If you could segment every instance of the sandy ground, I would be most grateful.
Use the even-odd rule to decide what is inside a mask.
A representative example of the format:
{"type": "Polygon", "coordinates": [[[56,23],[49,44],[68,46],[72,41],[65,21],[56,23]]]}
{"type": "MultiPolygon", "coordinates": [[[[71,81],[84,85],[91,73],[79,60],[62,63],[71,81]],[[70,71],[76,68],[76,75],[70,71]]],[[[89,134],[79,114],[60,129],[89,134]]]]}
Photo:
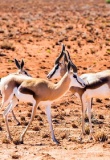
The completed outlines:
{"type": "MultiPolygon", "coordinates": [[[[110,69],[110,4],[106,4],[104,0],[56,0],[13,0],[4,0],[0,2],[0,78],[10,73],[16,72],[16,67],[13,61],[15,58],[19,60],[24,59],[25,63],[25,69],[34,77],[39,77],[46,78],[46,76],[53,66],[55,59],[61,50],[61,46],[57,45],[59,41],[64,43],[70,53],[72,59],[77,66],[79,75],[83,73],[98,72],[106,69],[110,69]]],[[[5,108],[2,109],[0,115],[0,123],[1,127],[0,136],[0,159],[3,160],[19,159],[24,160],[110,160],[110,154],[110,99],[94,99],[93,102],[93,119],[92,119],[94,131],[94,140],[90,142],[88,139],[88,135],[86,135],[82,142],[77,141],[81,131],[81,104],[80,100],[69,92],[58,101],[53,103],[52,108],[52,115],[55,134],[61,145],[57,145],[52,142],[46,115],[45,114],[45,109],[42,105],[37,109],[36,116],[24,139],[24,144],[15,145],[16,139],[19,139],[21,133],[30,120],[31,106],[21,103],[14,109],[16,115],[21,124],[19,127],[13,120],[11,114],[9,116],[9,124],[14,143],[6,140],[7,133],[6,132],[6,128],[2,114],[5,108]],[[103,132],[108,139],[107,141],[103,142],[97,141],[97,135],[103,132]]],[[[85,126],[88,127],[88,121],[85,126]]],[[[55,80],[52,82],[56,82],[59,80],[55,80]]]]}

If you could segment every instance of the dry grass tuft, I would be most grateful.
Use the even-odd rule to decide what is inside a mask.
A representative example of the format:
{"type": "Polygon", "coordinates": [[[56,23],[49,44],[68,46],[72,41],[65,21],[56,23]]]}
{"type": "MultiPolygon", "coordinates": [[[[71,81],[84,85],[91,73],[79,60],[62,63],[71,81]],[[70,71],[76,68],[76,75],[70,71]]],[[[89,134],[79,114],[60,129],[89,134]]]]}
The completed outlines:
{"type": "Polygon", "coordinates": [[[41,111],[40,114],[45,115],[45,112],[43,111],[41,111]]]}
{"type": "Polygon", "coordinates": [[[88,136],[90,134],[90,130],[88,125],[86,128],[85,126],[85,132],[88,136]]]}
{"type": "Polygon", "coordinates": [[[101,103],[102,103],[102,100],[100,98],[96,98],[96,102],[101,103]]]}
{"type": "Polygon", "coordinates": [[[27,113],[27,117],[31,117],[31,113],[27,113]]]}
{"type": "Polygon", "coordinates": [[[12,43],[11,43],[7,41],[6,42],[4,41],[1,45],[1,49],[3,49],[15,51],[15,48],[12,43]]]}
{"type": "Polygon", "coordinates": [[[4,119],[2,119],[1,122],[4,123],[5,123],[4,119]]]}
{"type": "Polygon", "coordinates": [[[18,159],[22,156],[14,154],[10,156],[13,158],[11,159],[18,159]]]}
{"type": "Polygon", "coordinates": [[[38,121],[42,121],[42,119],[39,115],[35,115],[35,119],[36,117],[38,121]]]}
{"type": "Polygon", "coordinates": [[[100,114],[98,117],[100,118],[98,119],[104,119],[104,116],[100,114]]]}
{"type": "Polygon", "coordinates": [[[21,125],[27,126],[28,124],[28,122],[24,121],[23,122],[22,120],[21,125]]]}
{"type": "Polygon", "coordinates": [[[106,104],[105,107],[109,109],[110,109],[110,104],[106,104]]]}
{"type": "Polygon", "coordinates": [[[77,142],[78,141],[76,137],[71,137],[67,140],[73,142],[77,142]]]}
{"type": "Polygon", "coordinates": [[[49,136],[50,135],[46,133],[42,133],[42,138],[48,138],[49,136]]]}
{"type": "Polygon", "coordinates": [[[32,130],[36,131],[40,131],[40,127],[37,126],[32,128],[34,129],[32,130]]]}
{"type": "Polygon", "coordinates": [[[67,137],[67,134],[63,132],[60,134],[60,136],[63,140],[64,139],[67,137]]]}
{"type": "Polygon", "coordinates": [[[104,142],[108,140],[108,135],[107,137],[106,133],[103,132],[105,131],[100,131],[96,133],[95,138],[96,141],[104,142]]]}
{"type": "Polygon", "coordinates": [[[39,122],[39,126],[43,126],[45,124],[43,122],[39,122]]]}
{"type": "Polygon", "coordinates": [[[110,3],[110,0],[106,0],[106,3],[110,3]]]}
{"type": "Polygon", "coordinates": [[[0,131],[2,131],[3,130],[1,124],[0,125],[0,131]]]}
{"type": "Polygon", "coordinates": [[[73,128],[78,128],[78,127],[74,122],[72,125],[73,128]]]}
{"type": "Polygon", "coordinates": [[[25,117],[23,115],[21,118],[21,121],[25,121],[25,117]]]}
{"type": "Polygon", "coordinates": [[[6,138],[5,138],[1,141],[3,142],[1,143],[10,144],[10,140],[9,140],[6,138]]]}

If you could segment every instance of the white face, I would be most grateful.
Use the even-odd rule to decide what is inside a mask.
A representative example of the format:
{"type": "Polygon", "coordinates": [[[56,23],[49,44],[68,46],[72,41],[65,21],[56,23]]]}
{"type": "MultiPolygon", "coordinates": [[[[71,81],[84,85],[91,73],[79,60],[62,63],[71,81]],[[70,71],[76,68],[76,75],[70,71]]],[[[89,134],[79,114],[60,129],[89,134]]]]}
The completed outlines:
{"type": "Polygon", "coordinates": [[[71,86],[83,88],[85,87],[85,83],[84,82],[77,74],[78,73],[75,73],[70,76],[71,79],[70,88],[71,86]]]}
{"type": "Polygon", "coordinates": [[[60,72],[61,74],[61,68],[59,64],[56,64],[53,68],[49,73],[47,76],[48,79],[52,78],[51,79],[59,78],[61,76],[60,72]]]}
{"type": "Polygon", "coordinates": [[[18,73],[23,75],[31,77],[31,75],[30,75],[24,70],[18,70],[18,73]]]}

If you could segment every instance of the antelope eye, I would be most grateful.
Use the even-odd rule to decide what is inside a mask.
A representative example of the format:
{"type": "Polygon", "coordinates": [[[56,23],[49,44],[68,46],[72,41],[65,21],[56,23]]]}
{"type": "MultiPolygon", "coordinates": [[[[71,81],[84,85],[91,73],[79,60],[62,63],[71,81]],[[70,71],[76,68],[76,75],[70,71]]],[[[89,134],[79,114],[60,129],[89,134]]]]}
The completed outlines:
{"type": "Polygon", "coordinates": [[[27,72],[25,70],[24,73],[25,74],[27,75],[27,72]]]}
{"type": "Polygon", "coordinates": [[[72,76],[75,78],[77,78],[77,76],[75,75],[72,76]]]}
{"type": "Polygon", "coordinates": [[[59,62],[59,66],[60,65],[63,63],[59,62]]]}

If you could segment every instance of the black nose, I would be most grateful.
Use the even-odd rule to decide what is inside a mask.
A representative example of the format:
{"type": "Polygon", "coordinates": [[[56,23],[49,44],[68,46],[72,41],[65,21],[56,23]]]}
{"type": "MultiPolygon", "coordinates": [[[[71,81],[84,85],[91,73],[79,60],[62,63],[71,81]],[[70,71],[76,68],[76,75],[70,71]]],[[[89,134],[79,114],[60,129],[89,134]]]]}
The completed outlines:
{"type": "Polygon", "coordinates": [[[50,79],[50,75],[48,73],[47,78],[50,79]]]}

